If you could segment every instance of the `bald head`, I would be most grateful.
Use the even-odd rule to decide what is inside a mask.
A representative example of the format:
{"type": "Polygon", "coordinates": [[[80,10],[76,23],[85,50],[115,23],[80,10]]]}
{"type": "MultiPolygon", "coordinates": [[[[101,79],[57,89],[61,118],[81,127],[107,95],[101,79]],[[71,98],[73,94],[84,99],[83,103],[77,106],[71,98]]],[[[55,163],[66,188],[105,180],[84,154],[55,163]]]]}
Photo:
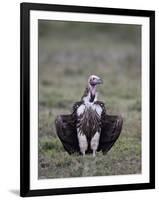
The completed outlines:
{"type": "Polygon", "coordinates": [[[95,86],[99,84],[102,84],[103,82],[101,78],[95,75],[91,75],[88,80],[88,84],[91,86],[95,86]]]}

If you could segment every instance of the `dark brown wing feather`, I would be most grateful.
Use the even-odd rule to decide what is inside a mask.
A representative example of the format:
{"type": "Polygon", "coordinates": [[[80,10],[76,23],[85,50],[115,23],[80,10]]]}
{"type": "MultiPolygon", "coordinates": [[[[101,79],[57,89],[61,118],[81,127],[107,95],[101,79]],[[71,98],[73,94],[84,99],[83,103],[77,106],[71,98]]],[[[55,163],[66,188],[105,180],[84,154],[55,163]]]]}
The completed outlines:
{"type": "Polygon", "coordinates": [[[59,138],[62,143],[65,150],[70,154],[76,153],[80,153],[80,151],[77,137],[76,122],[77,124],[76,113],[77,108],[81,105],[82,102],[78,102],[73,105],[73,110],[72,114],[68,115],[63,115],[57,116],[56,120],[55,121],[55,125],[57,134],[59,138]]]}
{"type": "Polygon", "coordinates": [[[97,102],[102,106],[103,112],[102,111],[101,126],[101,134],[98,149],[98,151],[102,151],[103,153],[107,153],[111,148],[114,144],[118,138],[121,132],[122,128],[123,120],[121,116],[116,116],[108,115],[106,114],[106,110],[104,105],[105,104],[101,102],[97,102]]]}

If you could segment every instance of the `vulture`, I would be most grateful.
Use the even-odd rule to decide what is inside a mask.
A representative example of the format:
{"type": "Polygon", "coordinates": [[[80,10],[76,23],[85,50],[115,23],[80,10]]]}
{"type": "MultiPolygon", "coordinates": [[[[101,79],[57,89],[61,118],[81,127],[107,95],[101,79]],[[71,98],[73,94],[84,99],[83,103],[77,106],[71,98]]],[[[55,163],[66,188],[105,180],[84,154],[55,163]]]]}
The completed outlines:
{"type": "Polygon", "coordinates": [[[56,117],[55,122],[56,131],[59,138],[65,150],[70,154],[76,153],[80,155],[90,154],[91,152],[95,156],[97,151],[102,151],[104,155],[109,151],[116,141],[121,133],[123,121],[122,117],[117,115],[116,116],[108,115],[105,106],[103,102],[97,100],[97,85],[102,84],[102,79],[95,75],[91,75],[88,80],[88,83],[84,93],[80,101],[76,102],[73,106],[72,113],[67,115],[60,115],[56,117]]]}

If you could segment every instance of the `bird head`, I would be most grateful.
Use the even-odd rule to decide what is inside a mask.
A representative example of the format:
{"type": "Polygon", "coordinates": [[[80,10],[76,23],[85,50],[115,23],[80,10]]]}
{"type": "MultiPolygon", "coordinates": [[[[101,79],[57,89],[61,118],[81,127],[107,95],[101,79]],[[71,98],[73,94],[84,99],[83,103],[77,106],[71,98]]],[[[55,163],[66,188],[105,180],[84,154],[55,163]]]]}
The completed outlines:
{"type": "Polygon", "coordinates": [[[102,79],[99,77],[95,75],[91,75],[88,80],[88,84],[93,87],[94,86],[98,85],[103,83],[102,79]]]}

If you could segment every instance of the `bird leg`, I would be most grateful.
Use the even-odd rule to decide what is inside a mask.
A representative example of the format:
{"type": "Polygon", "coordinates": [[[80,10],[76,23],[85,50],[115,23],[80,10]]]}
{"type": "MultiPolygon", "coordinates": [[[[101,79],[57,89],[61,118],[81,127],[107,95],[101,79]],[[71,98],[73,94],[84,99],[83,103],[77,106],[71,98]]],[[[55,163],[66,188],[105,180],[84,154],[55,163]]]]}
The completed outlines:
{"type": "Polygon", "coordinates": [[[93,157],[95,157],[97,148],[98,148],[99,143],[100,133],[98,132],[97,131],[91,140],[91,148],[93,151],[93,157]]]}
{"type": "Polygon", "coordinates": [[[85,135],[82,133],[81,134],[81,130],[80,132],[78,128],[77,130],[77,134],[79,143],[80,151],[84,157],[86,151],[88,147],[87,139],[85,135]]]}

